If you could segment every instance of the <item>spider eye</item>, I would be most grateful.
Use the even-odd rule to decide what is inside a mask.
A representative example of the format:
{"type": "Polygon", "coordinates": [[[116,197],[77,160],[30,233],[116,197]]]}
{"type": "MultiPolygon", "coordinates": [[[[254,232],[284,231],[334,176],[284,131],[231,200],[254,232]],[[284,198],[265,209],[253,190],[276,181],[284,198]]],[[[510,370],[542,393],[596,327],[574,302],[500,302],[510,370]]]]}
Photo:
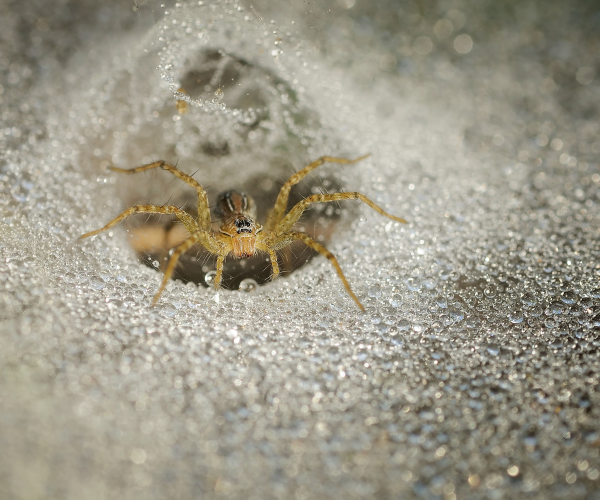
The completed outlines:
{"type": "Polygon", "coordinates": [[[238,234],[241,233],[251,233],[252,231],[252,224],[250,220],[246,219],[236,219],[234,223],[237,229],[238,234]]]}

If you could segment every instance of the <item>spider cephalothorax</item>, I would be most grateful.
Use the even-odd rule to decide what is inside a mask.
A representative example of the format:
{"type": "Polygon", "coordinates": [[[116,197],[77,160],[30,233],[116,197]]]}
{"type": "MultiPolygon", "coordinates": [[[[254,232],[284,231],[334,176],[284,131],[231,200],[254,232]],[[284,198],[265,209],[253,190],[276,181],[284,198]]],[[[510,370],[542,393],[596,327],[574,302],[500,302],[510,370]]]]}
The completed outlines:
{"type": "Polygon", "coordinates": [[[330,260],[348,292],[362,310],[364,308],[350,287],[334,255],[318,242],[305,233],[291,230],[309,204],[356,199],[361,200],[382,215],[405,224],[405,220],[387,213],[365,196],[357,192],[352,192],[312,195],[299,202],[286,214],[288,199],[291,187],[296,184],[314,169],[326,162],[349,164],[363,160],[366,156],[352,160],[326,156],[318,159],[295,174],[282,186],[274,207],[271,211],[263,228],[256,220],[256,210],[252,198],[240,191],[232,190],[220,194],[215,211],[222,221],[218,233],[212,230],[208,200],[205,189],[193,178],[164,161],[158,161],[129,170],[115,167],[110,168],[115,171],[127,173],[135,173],[156,168],[161,168],[170,172],[197,190],[198,198],[198,220],[194,219],[190,214],[172,205],[159,206],[155,205],[137,205],[128,209],[101,229],[84,234],[80,238],[87,238],[109,229],[130,215],[138,213],[150,213],[173,214],[183,223],[190,235],[185,241],[175,247],[168,264],[160,287],[153,300],[153,305],[157,302],[174,272],[180,256],[196,244],[202,245],[210,252],[217,255],[217,268],[214,283],[216,290],[220,287],[225,256],[232,254],[238,258],[252,257],[258,250],[269,254],[273,271],[272,279],[277,279],[279,272],[276,251],[289,245],[296,240],[300,240],[330,260]]]}
{"type": "Polygon", "coordinates": [[[216,212],[221,218],[222,224],[219,230],[222,233],[231,237],[234,256],[238,258],[245,258],[253,256],[256,251],[256,235],[262,230],[262,226],[255,221],[256,213],[255,206],[253,200],[244,193],[233,190],[222,193],[219,197],[216,212]]]}

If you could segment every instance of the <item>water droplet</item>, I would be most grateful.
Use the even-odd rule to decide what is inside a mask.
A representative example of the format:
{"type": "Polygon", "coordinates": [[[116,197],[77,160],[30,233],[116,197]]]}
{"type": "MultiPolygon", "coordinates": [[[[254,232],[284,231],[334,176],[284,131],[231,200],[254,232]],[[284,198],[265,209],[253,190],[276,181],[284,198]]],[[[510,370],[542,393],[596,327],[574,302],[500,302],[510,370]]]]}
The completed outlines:
{"type": "Polygon", "coordinates": [[[466,324],[467,328],[474,329],[472,328],[477,328],[481,325],[481,321],[476,317],[469,317],[468,319],[467,317],[466,324]]]}
{"type": "Polygon", "coordinates": [[[527,307],[532,307],[536,305],[537,301],[533,294],[529,292],[526,292],[521,298],[521,302],[527,307]]]}
{"type": "Polygon", "coordinates": [[[438,296],[434,298],[434,299],[437,305],[441,308],[447,308],[447,300],[445,297],[441,296],[438,296]]]}
{"type": "Polygon", "coordinates": [[[514,309],[516,310],[511,311],[508,316],[510,321],[513,323],[517,324],[522,322],[524,318],[522,310],[518,309],[514,309]]]}
{"type": "Polygon", "coordinates": [[[497,291],[495,286],[490,284],[484,289],[484,295],[489,298],[492,298],[496,296],[497,291]]]}
{"type": "Polygon", "coordinates": [[[368,292],[368,296],[373,298],[377,298],[381,296],[381,286],[378,284],[374,284],[369,287],[368,292]]]}
{"type": "Polygon", "coordinates": [[[239,290],[248,293],[253,292],[257,289],[258,285],[256,281],[252,278],[248,278],[241,281],[239,286],[239,290]]]}
{"type": "Polygon", "coordinates": [[[410,322],[408,320],[404,319],[403,319],[398,322],[397,327],[398,331],[406,331],[408,330],[410,326],[410,322]]]}
{"type": "Polygon", "coordinates": [[[453,306],[448,308],[448,313],[451,319],[455,322],[459,322],[463,320],[464,319],[464,315],[463,311],[462,311],[453,306]]]}
{"type": "Polygon", "coordinates": [[[527,316],[530,317],[539,317],[542,313],[543,312],[542,307],[538,305],[538,306],[533,307],[527,312],[527,316]]]}
{"type": "Polygon", "coordinates": [[[106,283],[99,277],[94,275],[90,277],[90,284],[93,288],[97,290],[101,290],[106,287],[106,283]]]}
{"type": "Polygon", "coordinates": [[[214,270],[213,270],[206,273],[204,279],[206,284],[210,285],[211,287],[214,283],[216,275],[216,271],[214,270]]]}
{"type": "Polygon", "coordinates": [[[434,277],[430,276],[426,276],[422,281],[423,286],[430,290],[434,289],[437,283],[437,279],[434,277]]]}
{"type": "Polygon", "coordinates": [[[389,300],[390,305],[393,307],[399,307],[402,303],[402,296],[399,294],[394,294],[389,300]]]}
{"type": "Polygon", "coordinates": [[[412,276],[407,279],[407,286],[409,290],[414,291],[418,291],[421,287],[421,280],[420,278],[416,276],[412,276]]]}
{"type": "Polygon", "coordinates": [[[413,332],[417,334],[421,333],[425,330],[425,326],[419,323],[416,323],[412,325],[412,328],[413,332]]]}
{"type": "Polygon", "coordinates": [[[574,304],[577,302],[577,298],[576,294],[572,291],[566,291],[561,294],[561,299],[564,303],[569,305],[574,304]]]}
{"type": "Polygon", "coordinates": [[[486,349],[489,354],[493,356],[498,356],[499,352],[500,353],[500,347],[494,344],[489,344],[486,349]]]}

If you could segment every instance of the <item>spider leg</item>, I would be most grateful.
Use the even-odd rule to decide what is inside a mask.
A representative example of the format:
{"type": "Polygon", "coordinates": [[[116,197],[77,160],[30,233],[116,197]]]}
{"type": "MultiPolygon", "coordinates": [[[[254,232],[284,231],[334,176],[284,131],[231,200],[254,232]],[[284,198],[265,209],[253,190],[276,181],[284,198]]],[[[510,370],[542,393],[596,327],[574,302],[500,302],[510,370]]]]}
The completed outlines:
{"type": "Polygon", "coordinates": [[[295,240],[301,240],[308,246],[318,252],[325,257],[331,262],[348,293],[364,313],[365,309],[352,290],[335,256],[322,245],[303,232],[288,232],[277,237],[274,241],[274,248],[277,249],[282,248],[290,244],[295,240]]]}
{"type": "Polygon", "coordinates": [[[215,278],[214,285],[215,290],[219,290],[222,279],[223,266],[225,257],[226,256],[220,255],[217,260],[217,266],[215,278]]]}
{"type": "Polygon", "coordinates": [[[198,197],[197,205],[198,211],[198,222],[200,229],[207,231],[210,230],[211,225],[210,210],[207,195],[204,189],[194,178],[162,160],[130,169],[124,169],[112,166],[108,169],[118,172],[132,174],[156,168],[161,168],[171,173],[188,184],[196,189],[198,197]]]}
{"type": "Polygon", "coordinates": [[[346,192],[344,193],[320,194],[312,195],[299,202],[294,206],[283,220],[278,224],[274,230],[276,234],[280,234],[288,232],[301,216],[305,209],[312,203],[322,203],[345,200],[358,199],[369,205],[373,209],[382,215],[398,222],[407,223],[405,220],[390,214],[386,212],[365,196],[357,192],[346,192]]]}
{"type": "Polygon", "coordinates": [[[266,252],[269,254],[273,273],[271,279],[273,281],[278,278],[280,271],[275,250],[282,248],[292,242],[291,241],[283,243],[283,239],[279,238],[269,231],[259,233],[257,236],[256,248],[266,252]],[[278,243],[279,245],[276,249],[273,245],[278,243]]]}
{"type": "MultiPolygon", "coordinates": [[[[158,291],[154,297],[152,303],[153,307],[157,303],[167,284],[174,272],[181,255],[191,248],[194,244],[199,243],[205,247],[210,252],[219,255],[218,262],[220,262],[222,272],[222,264],[224,257],[228,251],[227,246],[222,244],[219,238],[207,231],[197,231],[175,248],[168,263],[160,286],[158,291]]],[[[215,280],[215,288],[219,288],[218,287],[215,280]]],[[[219,285],[220,283],[220,275],[219,277],[219,285]]],[[[219,274],[219,269],[216,273],[219,274]]]]}
{"type": "Polygon", "coordinates": [[[192,234],[199,230],[198,225],[192,216],[180,209],[174,206],[168,205],[164,206],[150,205],[136,205],[126,210],[103,227],[97,230],[83,234],[79,239],[82,239],[96,235],[113,227],[126,218],[133,214],[148,213],[173,214],[182,222],[190,234],[192,234]]]}
{"type": "Polygon", "coordinates": [[[273,273],[271,279],[271,281],[273,281],[279,277],[279,265],[278,265],[276,252],[272,250],[269,250],[269,252],[272,268],[273,273]]]}
{"type": "Polygon", "coordinates": [[[351,164],[356,163],[369,156],[368,154],[355,159],[348,159],[335,157],[323,156],[311,163],[303,169],[292,176],[282,187],[280,191],[274,207],[268,217],[264,228],[273,232],[282,219],[287,208],[289,194],[291,187],[299,182],[310,172],[326,162],[344,164],[351,164]]]}

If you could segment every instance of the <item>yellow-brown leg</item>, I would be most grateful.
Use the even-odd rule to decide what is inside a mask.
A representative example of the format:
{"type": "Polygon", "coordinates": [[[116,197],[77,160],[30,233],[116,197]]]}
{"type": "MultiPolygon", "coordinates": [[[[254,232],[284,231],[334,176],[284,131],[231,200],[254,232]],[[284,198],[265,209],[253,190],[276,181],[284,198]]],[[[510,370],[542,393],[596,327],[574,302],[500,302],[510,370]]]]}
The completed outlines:
{"type": "Polygon", "coordinates": [[[171,173],[196,189],[198,197],[197,205],[198,209],[198,222],[200,229],[207,231],[210,230],[211,225],[210,210],[207,195],[204,189],[194,178],[173,166],[161,160],[155,162],[131,169],[124,169],[112,166],[108,168],[114,171],[123,173],[132,174],[156,168],[161,168],[171,173]]]}
{"type": "MultiPolygon", "coordinates": [[[[169,280],[172,276],[179,260],[182,254],[184,253],[197,243],[199,243],[205,247],[210,253],[222,253],[227,250],[220,243],[218,239],[211,233],[204,231],[197,231],[181,244],[177,246],[171,256],[168,264],[161,284],[158,291],[153,300],[152,305],[156,304],[165,288],[169,280]]],[[[223,256],[219,256],[219,259],[223,259],[223,256]]]]}
{"type": "Polygon", "coordinates": [[[365,309],[352,290],[335,256],[322,245],[313,239],[307,234],[299,232],[289,232],[277,238],[274,243],[274,248],[278,249],[290,244],[293,240],[301,240],[308,246],[327,258],[331,262],[335,269],[345,288],[348,293],[364,313],[365,309]]]}
{"type": "Polygon", "coordinates": [[[265,226],[265,230],[274,231],[277,225],[282,219],[287,208],[288,200],[291,187],[299,182],[310,172],[326,162],[344,164],[351,164],[356,163],[369,156],[368,154],[355,159],[349,159],[334,157],[324,156],[316,160],[292,176],[282,187],[280,191],[274,207],[272,211],[269,215],[265,226]]]}
{"type": "Polygon", "coordinates": [[[82,239],[98,234],[113,227],[126,218],[134,214],[146,213],[165,214],[171,214],[176,216],[184,225],[188,231],[192,234],[199,230],[198,226],[193,217],[177,207],[168,205],[164,206],[148,205],[136,205],[126,210],[103,227],[94,231],[86,233],[79,238],[82,239]]]}
{"type": "Polygon", "coordinates": [[[298,220],[306,208],[312,203],[322,203],[338,201],[358,199],[362,201],[379,213],[384,216],[401,223],[407,223],[404,219],[397,217],[386,212],[365,196],[357,192],[349,192],[345,193],[317,194],[308,197],[297,203],[282,221],[275,227],[274,233],[281,234],[287,233],[298,220]]]}
{"type": "Polygon", "coordinates": [[[278,278],[280,272],[279,269],[276,252],[272,250],[269,250],[268,253],[269,253],[271,262],[272,268],[273,273],[271,277],[271,281],[273,281],[278,278]]]}
{"type": "Polygon", "coordinates": [[[222,279],[222,275],[225,256],[224,255],[220,255],[217,259],[217,266],[215,278],[214,285],[215,290],[218,290],[220,287],[222,279]]]}
{"type": "Polygon", "coordinates": [[[174,252],[171,256],[166,269],[160,286],[158,291],[155,295],[152,302],[152,306],[156,305],[169,280],[173,274],[180,257],[184,253],[195,244],[198,242],[197,235],[193,235],[175,248],[174,252]]]}

